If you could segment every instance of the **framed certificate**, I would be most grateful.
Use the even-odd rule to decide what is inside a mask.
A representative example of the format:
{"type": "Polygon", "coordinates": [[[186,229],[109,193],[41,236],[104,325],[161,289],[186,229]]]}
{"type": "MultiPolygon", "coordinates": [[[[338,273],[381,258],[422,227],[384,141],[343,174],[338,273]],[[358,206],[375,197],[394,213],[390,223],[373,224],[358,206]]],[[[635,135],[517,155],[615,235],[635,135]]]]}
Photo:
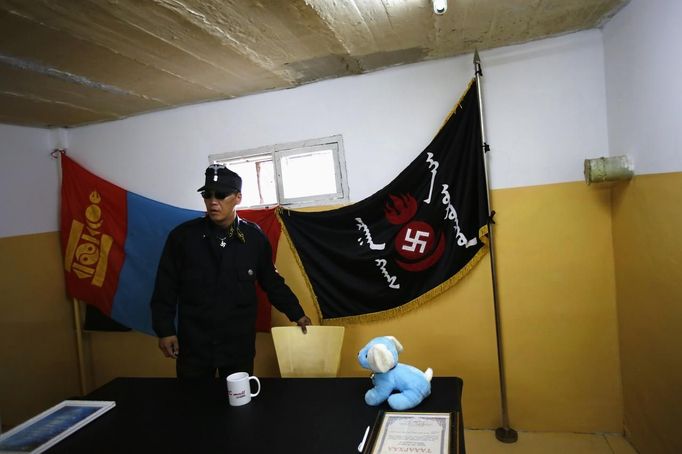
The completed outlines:
{"type": "Polygon", "coordinates": [[[374,427],[365,453],[370,454],[418,453],[447,454],[459,452],[459,441],[455,439],[455,450],[451,449],[453,440],[456,436],[459,420],[453,421],[453,417],[458,418],[459,413],[397,412],[380,412],[374,427]],[[451,427],[455,428],[453,436],[451,427]]]}
{"type": "Polygon", "coordinates": [[[35,454],[40,453],[109,410],[115,406],[115,402],[109,401],[66,400],[41,413],[0,436],[0,454],[9,453],[28,453],[35,454]]]}

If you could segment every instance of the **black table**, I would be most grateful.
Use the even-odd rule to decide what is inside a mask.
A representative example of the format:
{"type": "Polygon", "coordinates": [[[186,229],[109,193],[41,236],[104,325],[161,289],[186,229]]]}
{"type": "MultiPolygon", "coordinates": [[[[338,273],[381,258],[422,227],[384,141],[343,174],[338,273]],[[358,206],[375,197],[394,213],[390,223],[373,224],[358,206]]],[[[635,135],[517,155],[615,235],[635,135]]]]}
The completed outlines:
{"type": "MultiPolygon", "coordinates": [[[[49,453],[161,453],[280,453],[314,454],[355,453],[367,426],[373,425],[380,411],[392,411],[386,403],[376,408],[364,403],[364,393],[372,386],[369,378],[261,378],[262,392],[245,406],[233,407],[229,405],[224,381],[185,382],[172,378],[118,378],[83,397],[88,400],[116,400],[116,407],[52,447],[49,453]]],[[[464,453],[461,407],[462,380],[456,377],[433,377],[432,394],[411,411],[428,412],[459,412],[459,417],[453,417],[451,453],[464,453]]]]}

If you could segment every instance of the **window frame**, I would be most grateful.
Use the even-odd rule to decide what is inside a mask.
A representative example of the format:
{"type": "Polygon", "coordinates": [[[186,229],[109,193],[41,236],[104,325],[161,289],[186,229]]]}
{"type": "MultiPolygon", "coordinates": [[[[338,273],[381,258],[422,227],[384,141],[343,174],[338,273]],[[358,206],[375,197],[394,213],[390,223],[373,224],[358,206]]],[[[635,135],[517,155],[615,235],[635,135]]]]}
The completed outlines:
{"type": "MultiPolygon", "coordinates": [[[[264,146],[250,149],[212,154],[208,156],[209,164],[238,160],[248,161],[256,159],[260,156],[269,156],[274,165],[275,191],[277,200],[275,204],[292,208],[302,207],[314,205],[331,205],[349,202],[349,193],[343,142],[343,138],[341,134],[332,136],[264,146]],[[284,198],[284,192],[280,158],[302,153],[313,152],[331,148],[334,159],[334,169],[336,193],[331,193],[300,197],[284,198]]],[[[246,207],[254,209],[272,206],[272,204],[259,204],[246,207]]]]}

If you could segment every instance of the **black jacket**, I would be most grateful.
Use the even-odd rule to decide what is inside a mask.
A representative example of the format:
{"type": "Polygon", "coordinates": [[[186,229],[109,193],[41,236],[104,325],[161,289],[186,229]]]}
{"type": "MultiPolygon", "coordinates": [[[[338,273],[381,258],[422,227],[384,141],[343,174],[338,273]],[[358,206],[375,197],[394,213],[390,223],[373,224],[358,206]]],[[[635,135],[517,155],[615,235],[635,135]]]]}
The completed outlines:
{"type": "Polygon", "coordinates": [[[230,239],[224,248],[219,247],[213,222],[206,217],[184,222],[169,233],[159,264],[154,291],[151,302],[153,328],[159,338],[177,334],[181,358],[204,365],[219,366],[236,362],[252,360],[255,354],[255,327],[257,308],[255,285],[258,281],[274,306],[294,322],[305,315],[296,297],[277,272],[272,261],[272,249],[266,236],[256,224],[237,218],[237,226],[244,236],[244,243],[236,237],[230,239]],[[177,333],[175,326],[176,312],[178,323],[177,333]]]}

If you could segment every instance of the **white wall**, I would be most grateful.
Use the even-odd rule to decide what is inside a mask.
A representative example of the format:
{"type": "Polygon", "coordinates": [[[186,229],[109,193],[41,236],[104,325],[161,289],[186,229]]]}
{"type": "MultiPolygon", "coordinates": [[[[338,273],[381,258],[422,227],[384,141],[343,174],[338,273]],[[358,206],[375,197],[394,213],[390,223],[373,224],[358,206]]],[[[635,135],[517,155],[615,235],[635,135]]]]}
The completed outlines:
{"type": "Polygon", "coordinates": [[[47,129],[23,127],[0,124],[0,237],[15,236],[58,230],[59,182],[57,161],[49,156],[53,148],[53,133],[47,129]]]}
{"type": "MultiPolygon", "coordinates": [[[[293,89],[192,106],[69,130],[69,155],[91,171],[129,190],[160,201],[187,208],[202,209],[203,205],[196,193],[211,154],[343,133],[351,201],[361,200],[389,183],[429,142],[473,76],[472,54],[463,56],[400,67],[364,75],[320,82],[293,89]]],[[[609,155],[606,121],[603,49],[601,31],[593,30],[555,38],[481,53],[484,75],[483,85],[488,141],[493,148],[490,154],[490,181],[492,189],[581,180],[584,158],[609,155]]],[[[50,215],[39,224],[43,230],[57,230],[54,216],[50,215]]],[[[35,223],[26,222],[25,229],[34,228],[35,223]]]]}
{"type": "MultiPolygon", "coordinates": [[[[177,109],[99,125],[73,129],[69,135],[72,155],[92,170],[133,191],[173,204],[202,208],[194,189],[199,187],[210,154],[343,133],[352,201],[360,200],[384,186],[427,145],[473,75],[472,55],[465,56],[395,68],[370,74],[321,82],[293,89],[177,109]]],[[[483,53],[485,102],[489,140],[493,147],[491,177],[493,187],[524,186],[582,179],[582,161],[585,157],[608,153],[601,31],[589,31],[558,38],[483,53]]]]}
{"type": "Polygon", "coordinates": [[[494,50],[482,55],[487,67],[484,100],[486,111],[487,139],[493,149],[490,159],[492,188],[518,187],[583,180],[584,159],[610,155],[607,131],[604,78],[604,64],[601,31],[594,30],[552,39],[548,39],[528,44],[494,50]]]}
{"type": "Polygon", "coordinates": [[[679,55],[682,42],[682,0],[633,0],[604,27],[604,37],[609,137],[613,154],[626,154],[634,158],[636,174],[675,172],[682,170],[682,60],[679,55]]]}

